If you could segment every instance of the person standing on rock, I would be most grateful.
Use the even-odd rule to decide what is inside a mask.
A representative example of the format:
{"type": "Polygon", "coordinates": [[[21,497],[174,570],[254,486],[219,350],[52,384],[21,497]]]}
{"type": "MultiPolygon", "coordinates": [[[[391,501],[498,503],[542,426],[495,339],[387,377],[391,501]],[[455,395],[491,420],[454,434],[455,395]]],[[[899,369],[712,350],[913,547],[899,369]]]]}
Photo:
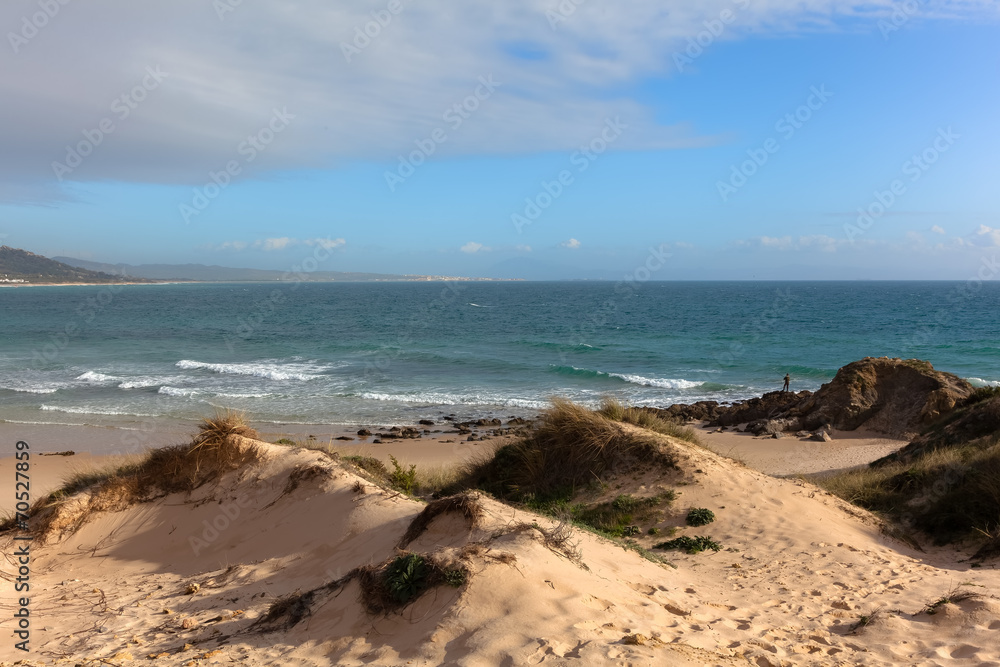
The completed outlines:
{"type": "Polygon", "coordinates": [[[790,376],[791,375],[787,374],[784,378],[784,383],[782,391],[785,392],[789,391],[790,381],[790,376]]]}

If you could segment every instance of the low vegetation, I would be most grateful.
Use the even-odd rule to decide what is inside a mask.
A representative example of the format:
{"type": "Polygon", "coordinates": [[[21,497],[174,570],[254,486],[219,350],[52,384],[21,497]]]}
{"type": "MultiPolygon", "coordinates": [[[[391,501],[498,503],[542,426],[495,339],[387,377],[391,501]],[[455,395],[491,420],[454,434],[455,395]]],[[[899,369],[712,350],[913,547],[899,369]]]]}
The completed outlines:
{"type": "Polygon", "coordinates": [[[653,549],[674,550],[680,550],[690,554],[696,554],[708,550],[719,552],[723,546],[708,537],[702,536],[689,537],[688,535],[677,538],[654,545],[653,549]]]}
{"type": "Polygon", "coordinates": [[[482,489],[503,500],[540,503],[571,498],[576,491],[613,474],[629,472],[653,465],[669,468],[675,465],[674,455],[655,435],[629,430],[602,414],[561,399],[554,399],[552,407],[541,415],[533,432],[522,440],[500,447],[489,457],[468,465],[463,483],[469,486],[482,489]]]}
{"type": "Polygon", "coordinates": [[[684,440],[698,445],[698,435],[691,429],[660,417],[655,411],[640,407],[630,407],[613,398],[608,398],[603,401],[598,413],[613,421],[627,423],[649,430],[684,440]]]}
{"type": "Polygon", "coordinates": [[[715,521],[715,515],[711,510],[704,508],[691,508],[686,517],[686,525],[694,527],[699,527],[707,525],[715,521]]]}
{"type": "Polygon", "coordinates": [[[153,450],[141,458],[101,471],[80,473],[70,478],[64,486],[36,502],[31,511],[33,532],[43,537],[56,525],[64,529],[74,530],[85,523],[94,512],[119,510],[136,503],[149,501],[172,493],[191,491],[224,474],[260,459],[262,453],[256,446],[241,442],[237,436],[256,439],[257,433],[247,425],[244,415],[234,412],[223,412],[201,422],[198,433],[189,444],[153,450]],[[83,506],[70,517],[61,516],[59,511],[69,498],[83,491],[90,491],[83,506]]]}

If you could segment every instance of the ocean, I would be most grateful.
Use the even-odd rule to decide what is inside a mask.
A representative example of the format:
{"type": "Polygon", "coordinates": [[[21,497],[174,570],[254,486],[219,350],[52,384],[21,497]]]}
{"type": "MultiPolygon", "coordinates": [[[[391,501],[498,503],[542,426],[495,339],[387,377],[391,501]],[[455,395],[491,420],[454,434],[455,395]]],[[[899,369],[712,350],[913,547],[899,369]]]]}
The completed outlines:
{"type": "Polygon", "coordinates": [[[918,357],[980,385],[1000,383],[1000,285],[941,282],[561,282],[278,283],[28,287],[0,289],[0,422],[128,427],[151,420],[195,420],[225,407],[246,411],[257,424],[388,425],[453,414],[461,418],[531,416],[556,395],[593,406],[609,395],[634,405],[660,406],[702,400],[733,401],[781,388],[783,375],[791,374],[793,390],[815,389],[832,378],[839,367],[866,356],[918,357]]]}

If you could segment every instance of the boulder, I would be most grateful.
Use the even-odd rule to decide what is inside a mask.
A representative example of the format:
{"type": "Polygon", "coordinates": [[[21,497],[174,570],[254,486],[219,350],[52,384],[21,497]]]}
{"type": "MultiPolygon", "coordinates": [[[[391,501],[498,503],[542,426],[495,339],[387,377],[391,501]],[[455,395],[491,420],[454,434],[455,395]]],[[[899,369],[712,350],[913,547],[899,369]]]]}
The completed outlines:
{"type": "Polygon", "coordinates": [[[827,431],[823,430],[819,430],[809,436],[809,440],[820,442],[828,442],[832,441],[832,438],[827,431]]]}
{"type": "Polygon", "coordinates": [[[357,430],[357,435],[364,437],[366,437],[372,435],[371,431],[365,428],[364,428],[357,430]]]}
{"type": "Polygon", "coordinates": [[[816,430],[829,423],[834,429],[850,431],[861,428],[895,436],[913,435],[952,410],[972,393],[973,387],[966,381],[952,374],[935,370],[930,363],[914,359],[906,360],[885,357],[873,358],[869,357],[847,365],[839,370],[832,381],[822,386],[817,392],[789,410],[786,415],[799,417],[805,430],[816,430]]]}

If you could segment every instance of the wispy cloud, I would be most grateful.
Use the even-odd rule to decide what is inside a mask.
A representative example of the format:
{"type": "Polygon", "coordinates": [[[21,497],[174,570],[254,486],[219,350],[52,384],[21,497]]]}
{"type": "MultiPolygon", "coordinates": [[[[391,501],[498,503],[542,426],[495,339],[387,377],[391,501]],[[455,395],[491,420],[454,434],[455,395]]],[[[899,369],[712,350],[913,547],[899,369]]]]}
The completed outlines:
{"type": "Polygon", "coordinates": [[[473,254],[477,253],[481,251],[489,251],[489,248],[480,243],[470,241],[461,247],[460,251],[464,253],[473,254]]]}
{"type": "MultiPolygon", "coordinates": [[[[206,0],[174,0],[169,3],[92,3],[85,12],[63,11],[15,57],[17,76],[0,76],[0,96],[19,103],[0,105],[0,126],[18,128],[17,136],[4,142],[0,182],[17,185],[0,191],[5,200],[60,196],[50,166],[102,118],[117,97],[133,89],[149,65],[170,73],[153,97],[127,119],[129,131],[115,134],[72,174],[73,179],[200,185],[236,157],[237,145],[266,124],[276,106],[296,115],[296,122],[239,174],[241,179],[267,170],[320,167],[352,160],[395,160],[401,149],[441,124],[442,105],[471,95],[480,76],[489,75],[504,85],[462,130],[462,141],[441,143],[440,155],[472,155],[575,150],[601,119],[619,116],[631,127],[615,148],[666,149],[716,143],[716,137],[700,135],[682,118],[665,125],[645,100],[624,97],[618,92],[646,77],[667,74],[675,68],[671,56],[733,4],[732,0],[635,0],[623,11],[610,11],[605,3],[573,3],[577,9],[554,30],[545,14],[559,4],[546,0],[511,0],[501,3],[459,3],[437,0],[407,4],[364,50],[347,61],[342,54],[359,29],[372,21],[371,3],[315,0],[262,0],[252,3],[226,3],[234,10],[221,20],[206,0]]],[[[890,16],[895,4],[889,0],[861,3],[838,0],[773,0],[749,3],[720,40],[840,29],[841,21],[863,19],[875,34],[875,19],[890,16]]],[[[983,15],[996,19],[995,3],[987,0],[923,0],[920,16],[972,20],[983,15]]],[[[32,3],[0,3],[0,25],[18,27],[32,3]]]]}
{"type": "Polygon", "coordinates": [[[572,249],[579,249],[581,246],[581,242],[574,238],[572,238],[562,243],[560,243],[560,247],[572,249]]]}

